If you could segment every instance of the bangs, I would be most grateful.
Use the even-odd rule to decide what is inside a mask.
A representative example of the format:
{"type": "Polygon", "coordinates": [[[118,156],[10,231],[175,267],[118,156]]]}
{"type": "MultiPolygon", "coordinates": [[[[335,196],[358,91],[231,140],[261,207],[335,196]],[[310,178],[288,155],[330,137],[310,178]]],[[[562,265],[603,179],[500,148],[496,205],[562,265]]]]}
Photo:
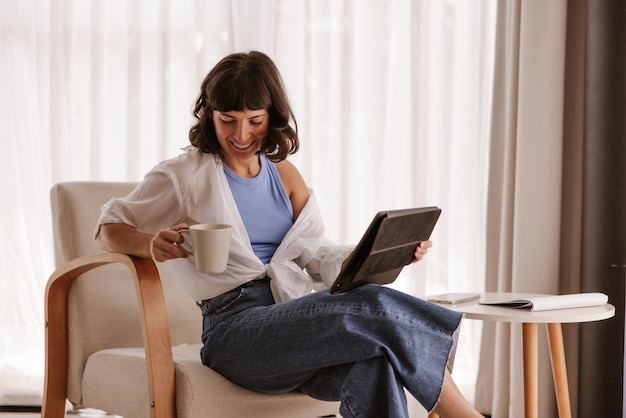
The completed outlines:
{"type": "Polygon", "coordinates": [[[252,71],[244,71],[233,77],[223,77],[211,90],[209,94],[208,103],[210,108],[221,112],[234,111],[241,111],[245,109],[255,110],[270,109],[272,103],[270,91],[264,79],[252,71]]]}

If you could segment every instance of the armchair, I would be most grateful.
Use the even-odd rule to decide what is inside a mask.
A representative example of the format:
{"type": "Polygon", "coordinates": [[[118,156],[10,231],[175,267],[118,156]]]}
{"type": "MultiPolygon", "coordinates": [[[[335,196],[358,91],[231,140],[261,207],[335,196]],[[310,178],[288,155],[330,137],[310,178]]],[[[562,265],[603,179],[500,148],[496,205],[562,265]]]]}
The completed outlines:
{"type": "Polygon", "coordinates": [[[236,385],[201,363],[199,354],[201,330],[201,314],[194,302],[180,290],[167,264],[126,255],[100,252],[93,239],[93,232],[102,204],[112,197],[126,195],[135,187],[133,183],[87,182],[69,182],[55,185],[51,191],[55,252],[57,268],[47,283],[45,299],[46,364],[42,416],[46,418],[64,417],[67,398],[75,409],[94,408],[125,417],[214,417],[227,418],[256,417],[287,418],[332,415],[338,412],[338,403],[318,401],[300,393],[264,394],[251,391],[236,385]]]}

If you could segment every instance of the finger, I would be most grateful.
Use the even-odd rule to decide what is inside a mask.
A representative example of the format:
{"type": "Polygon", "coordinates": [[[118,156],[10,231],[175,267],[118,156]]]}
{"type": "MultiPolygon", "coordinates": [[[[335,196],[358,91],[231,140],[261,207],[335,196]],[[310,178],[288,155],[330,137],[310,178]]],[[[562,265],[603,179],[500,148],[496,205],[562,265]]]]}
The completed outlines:
{"type": "Polygon", "coordinates": [[[153,253],[153,258],[157,261],[161,262],[173,259],[180,258],[186,258],[188,254],[184,253],[179,247],[172,245],[167,246],[154,248],[153,253]]]}
{"type": "Polygon", "coordinates": [[[423,255],[427,253],[429,249],[421,246],[417,246],[415,250],[415,255],[423,255]]]}
{"type": "Polygon", "coordinates": [[[432,247],[432,241],[430,240],[420,241],[419,247],[422,248],[427,249],[432,247]]]}
{"type": "Polygon", "coordinates": [[[170,228],[170,230],[176,231],[177,232],[183,230],[189,229],[189,228],[188,224],[184,223],[182,223],[170,228]]]}
{"type": "Polygon", "coordinates": [[[179,226],[159,231],[157,237],[167,243],[180,243],[184,241],[184,237],[178,231],[185,229],[186,228],[173,229],[179,226]]]}
{"type": "Polygon", "coordinates": [[[432,245],[433,244],[429,241],[422,241],[416,248],[414,254],[415,259],[414,257],[413,263],[420,261],[423,257],[428,251],[428,250],[432,245]]]}
{"type": "Polygon", "coordinates": [[[152,240],[152,249],[153,257],[158,261],[165,261],[170,259],[187,257],[186,253],[175,244],[178,241],[182,242],[183,238],[178,232],[170,230],[163,230],[152,240]]]}

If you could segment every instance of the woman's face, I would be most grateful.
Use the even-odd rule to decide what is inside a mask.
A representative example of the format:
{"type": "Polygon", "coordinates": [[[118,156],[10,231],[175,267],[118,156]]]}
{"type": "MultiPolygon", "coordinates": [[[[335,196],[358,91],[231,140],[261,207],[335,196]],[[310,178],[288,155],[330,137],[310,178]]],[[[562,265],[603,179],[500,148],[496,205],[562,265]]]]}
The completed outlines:
{"type": "Polygon", "coordinates": [[[213,120],[217,137],[223,153],[226,163],[231,159],[245,159],[253,157],[262,145],[262,141],[266,137],[269,126],[269,115],[268,111],[264,109],[256,110],[245,109],[242,111],[232,111],[220,112],[216,110],[213,111],[213,120]]]}

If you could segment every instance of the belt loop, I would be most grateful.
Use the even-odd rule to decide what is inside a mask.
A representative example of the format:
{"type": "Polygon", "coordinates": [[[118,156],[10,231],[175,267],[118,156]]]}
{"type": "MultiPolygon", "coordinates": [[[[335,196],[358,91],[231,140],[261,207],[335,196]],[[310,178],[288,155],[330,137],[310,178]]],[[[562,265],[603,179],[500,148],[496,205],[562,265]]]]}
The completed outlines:
{"type": "Polygon", "coordinates": [[[206,303],[205,304],[203,300],[198,306],[199,306],[203,315],[206,315],[208,310],[209,304],[206,303]]]}

